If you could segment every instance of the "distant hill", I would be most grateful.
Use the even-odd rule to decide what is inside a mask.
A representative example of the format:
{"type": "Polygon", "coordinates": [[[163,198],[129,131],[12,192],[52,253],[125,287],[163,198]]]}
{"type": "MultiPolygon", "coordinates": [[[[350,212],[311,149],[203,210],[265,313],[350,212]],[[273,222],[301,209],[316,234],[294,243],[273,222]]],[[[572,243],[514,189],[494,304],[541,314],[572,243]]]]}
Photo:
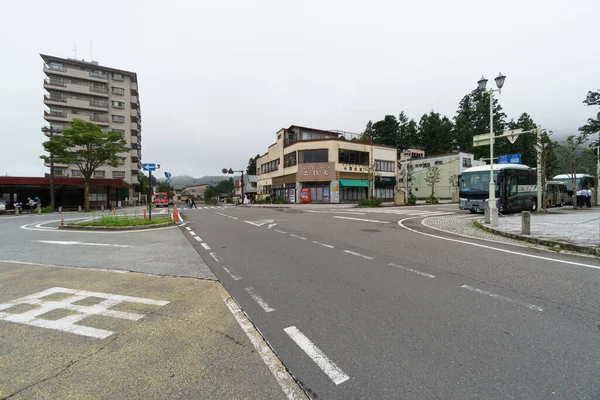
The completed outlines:
{"type": "MultiPolygon", "coordinates": [[[[176,188],[181,188],[188,185],[198,184],[210,184],[214,182],[216,183],[220,181],[229,179],[230,177],[234,177],[234,181],[239,176],[233,175],[206,176],[198,178],[186,175],[182,175],[178,176],[171,176],[171,184],[176,188]]],[[[164,181],[165,177],[157,179],[160,181],[164,181]]]]}

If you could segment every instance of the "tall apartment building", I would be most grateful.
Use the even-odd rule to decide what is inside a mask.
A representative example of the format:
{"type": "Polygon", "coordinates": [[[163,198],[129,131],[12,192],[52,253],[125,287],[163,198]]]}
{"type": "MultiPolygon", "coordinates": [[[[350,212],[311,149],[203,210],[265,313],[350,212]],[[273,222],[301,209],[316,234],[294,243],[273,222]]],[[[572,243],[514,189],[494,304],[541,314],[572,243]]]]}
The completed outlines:
{"type": "MultiPolygon", "coordinates": [[[[135,186],[139,184],[138,175],[141,168],[141,114],[136,73],[103,66],[94,61],[88,62],[72,59],[68,59],[41,54],[44,64],[45,79],[43,85],[47,92],[44,96],[44,104],[49,107],[44,113],[44,118],[55,132],[66,128],[75,117],[97,124],[105,131],[118,131],[122,133],[131,152],[122,155],[120,164],[116,167],[102,166],[94,173],[94,178],[113,178],[122,179],[135,186]]],[[[81,177],[81,172],[73,165],[55,165],[54,172],[56,176],[81,177]]]]}

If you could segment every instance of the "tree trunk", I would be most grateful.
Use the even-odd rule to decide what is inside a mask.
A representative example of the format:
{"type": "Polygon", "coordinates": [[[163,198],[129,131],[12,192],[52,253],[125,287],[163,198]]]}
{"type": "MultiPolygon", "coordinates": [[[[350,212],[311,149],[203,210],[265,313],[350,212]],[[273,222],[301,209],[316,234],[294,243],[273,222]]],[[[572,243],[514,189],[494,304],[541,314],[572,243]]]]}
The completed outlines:
{"type": "Polygon", "coordinates": [[[89,190],[89,178],[85,178],[85,182],[84,197],[84,210],[87,212],[91,211],[90,210],[90,203],[89,199],[90,195],[89,190]]]}

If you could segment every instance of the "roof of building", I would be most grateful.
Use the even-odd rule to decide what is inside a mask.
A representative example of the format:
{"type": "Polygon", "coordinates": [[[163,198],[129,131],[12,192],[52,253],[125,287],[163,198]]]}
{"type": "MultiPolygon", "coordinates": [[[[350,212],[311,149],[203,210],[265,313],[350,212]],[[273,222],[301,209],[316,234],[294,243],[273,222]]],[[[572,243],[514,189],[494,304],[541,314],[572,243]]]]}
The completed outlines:
{"type": "MultiPolygon", "coordinates": [[[[7,176],[0,176],[0,185],[30,185],[35,186],[50,185],[50,177],[29,177],[7,176]]],[[[107,178],[90,178],[90,185],[99,185],[131,188],[134,186],[123,179],[107,178]]],[[[54,176],[54,182],[55,186],[67,185],[68,186],[82,186],[86,183],[83,178],[73,177],[68,177],[54,176]]]]}
{"type": "Polygon", "coordinates": [[[80,60],[68,58],[63,58],[39,53],[41,57],[46,63],[50,60],[79,65],[79,66],[90,67],[99,69],[103,69],[111,72],[120,73],[129,75],[133,77],[135,82],[137,82],[137,74],[134,72],[118,69],[97,64],[96,62],[87,62],[83,60],[80,60]]]}
{"type": "Polygon", "coordinates": [[[413,161],[417,161],[440,158],[445,157],[454,156],[458,156],[459,154],[472,155],[473,155],[473,153],[459,152],[455,153],[448,153],[436,155],[429,156],[416,158],[413,158],[413,161]]]}

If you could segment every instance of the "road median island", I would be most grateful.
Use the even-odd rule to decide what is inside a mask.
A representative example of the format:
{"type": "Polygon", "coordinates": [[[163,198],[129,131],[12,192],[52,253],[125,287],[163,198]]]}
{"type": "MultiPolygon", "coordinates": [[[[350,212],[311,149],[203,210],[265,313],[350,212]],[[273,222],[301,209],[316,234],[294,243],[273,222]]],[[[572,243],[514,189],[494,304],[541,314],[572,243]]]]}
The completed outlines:
{"type": "Polygon", "coordinates": [[[532,236],[521,235],[507,232],[487,226],[477,221],[473,221],[473,225],[479,229],[501,236],[513,239],[524,241],[524,242],[537,244],[554,248],[558,247],[562,250],[566,250],[599,256],[600,256],[600,248],[591,246],[585,246],[573,244],[561,241],[552,240],[536,238],[532,236]]]}
{"type": "Polygon", "coordinates": [[[159,228],[171,226],[175,226],[175,222],[169,217],[159,217],[152,220],[143,218],[116,215],[118,216],[103,216],[90,220],[63,225],[59,226],[59,229],[75,230],[109,230],[113,231],[124,230],[133,230],[159,228]]]}

